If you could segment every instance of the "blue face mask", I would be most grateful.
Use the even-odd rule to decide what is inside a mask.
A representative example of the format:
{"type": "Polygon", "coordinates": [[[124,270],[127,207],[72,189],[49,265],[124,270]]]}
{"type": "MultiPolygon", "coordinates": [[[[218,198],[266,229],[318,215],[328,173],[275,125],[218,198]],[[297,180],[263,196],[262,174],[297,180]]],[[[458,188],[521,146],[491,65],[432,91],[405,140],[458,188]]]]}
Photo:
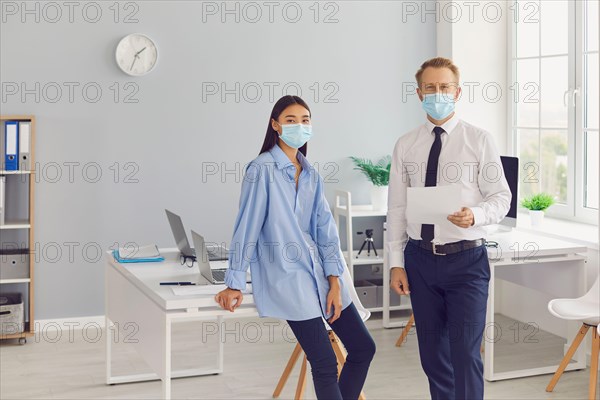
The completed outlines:
{"type": "Polygon", "coordinates": [[[282,133],[280,137],[287,145],[293,148],[300,148],[311,138],[312,134],[312,125],[296,124],[287,124],[282,126],[282,133]]]}
{"type": "Polygon", "coordinates": [[[434,93],[436,94],[425,94],[422,102],[422,106],[425,112],[434,119],[438,120],[442,120],[449,116],[454,110],[455,106],[454,95],[450,94],[434,93]]]}

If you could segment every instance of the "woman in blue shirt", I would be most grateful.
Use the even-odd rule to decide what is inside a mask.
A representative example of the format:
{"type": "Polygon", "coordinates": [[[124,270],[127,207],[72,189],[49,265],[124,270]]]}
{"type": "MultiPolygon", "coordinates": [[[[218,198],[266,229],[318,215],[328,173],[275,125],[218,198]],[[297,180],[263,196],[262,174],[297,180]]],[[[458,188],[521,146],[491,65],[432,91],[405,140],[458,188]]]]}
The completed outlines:
{"type": "Polygon", "coordinates": [[[376,348],[375,344],[340,278],[346,267],[340,248],[338,231],[324,193],[323,179],[306,159],[307,143],[312,134],[311,117],[308,105],[298,96],[284,96],[274,105],[260,154],[248,164],[242,184],[238,215],[235,222],[228,267],[225,277],[227,288],[216,295],[215,299],[221,307],[232,312],[242,304],[243,296],[241,292],[246,287],[246,270],[251,269],[253,297],[260,317],[285,318],[310,362],[316,394],[319,399],[358,399],[376,348]],[[330,344],[323,318],[327,321],[347,349],[348,355],[338,381],[336,356],[330,344]]]}

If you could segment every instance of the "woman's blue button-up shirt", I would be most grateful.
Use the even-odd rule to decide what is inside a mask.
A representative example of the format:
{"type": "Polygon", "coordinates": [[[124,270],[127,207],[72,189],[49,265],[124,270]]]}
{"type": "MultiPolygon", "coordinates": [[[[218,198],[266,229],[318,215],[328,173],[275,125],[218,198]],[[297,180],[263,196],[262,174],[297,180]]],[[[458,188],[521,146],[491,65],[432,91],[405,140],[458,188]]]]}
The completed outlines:
{"type": "MultiPolygon", "coordinates": [[[[261,154],[249,163],[244,175],[239,203],[239,212],[235,221],[229,256],[229,266],[225,276],[225,284],[232,289],[245,289],[247,268],[251,269],[253,296],[260,317],[271,317],[296,321],[320,317],[329,318],[334,312],[326,313],[326,300],[329,289],[328,275],[341,276],[347,266],[340,250],[339,234],[324,193],[323,178],[299,150],[296,156],[302,167],[297,190],[295,180],[296,168],[277,143],[272,149],[261,154]]],[[[351,303],[350,293],[339,278],[343,309],[351,303]]]]}

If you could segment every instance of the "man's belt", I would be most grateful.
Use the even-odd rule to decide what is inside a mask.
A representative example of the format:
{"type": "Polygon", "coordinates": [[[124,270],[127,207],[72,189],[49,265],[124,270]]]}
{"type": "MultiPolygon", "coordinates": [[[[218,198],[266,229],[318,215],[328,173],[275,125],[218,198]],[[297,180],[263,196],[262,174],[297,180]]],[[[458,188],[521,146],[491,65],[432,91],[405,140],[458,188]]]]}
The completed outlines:
{"type": "Polygon", "coordinates": [[[421,248],[427,250],[431,252],[435,255],[445,255],[457,253],[462,251],[471,249],[476,248],[485,244],[485,239],[468,240],[464,240],[450,243],[442,244],[438,244],[431,242],[426,242],[422,240],[416,240],[409,237],[409,241],[421,248]]]}

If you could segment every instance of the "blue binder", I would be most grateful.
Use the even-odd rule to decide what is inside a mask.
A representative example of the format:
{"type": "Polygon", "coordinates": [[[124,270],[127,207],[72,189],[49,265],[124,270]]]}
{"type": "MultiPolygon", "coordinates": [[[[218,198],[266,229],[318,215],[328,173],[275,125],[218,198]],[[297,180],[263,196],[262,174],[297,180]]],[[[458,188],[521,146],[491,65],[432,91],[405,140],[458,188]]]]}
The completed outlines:
{"type": "Polygon", "coordinates": [[[14,171],[18,170],[19,141],[19,137],[18,130],[19,125],[18,121],[5,121],[5,140],[4,169],[8,171],[14,171]]]}

